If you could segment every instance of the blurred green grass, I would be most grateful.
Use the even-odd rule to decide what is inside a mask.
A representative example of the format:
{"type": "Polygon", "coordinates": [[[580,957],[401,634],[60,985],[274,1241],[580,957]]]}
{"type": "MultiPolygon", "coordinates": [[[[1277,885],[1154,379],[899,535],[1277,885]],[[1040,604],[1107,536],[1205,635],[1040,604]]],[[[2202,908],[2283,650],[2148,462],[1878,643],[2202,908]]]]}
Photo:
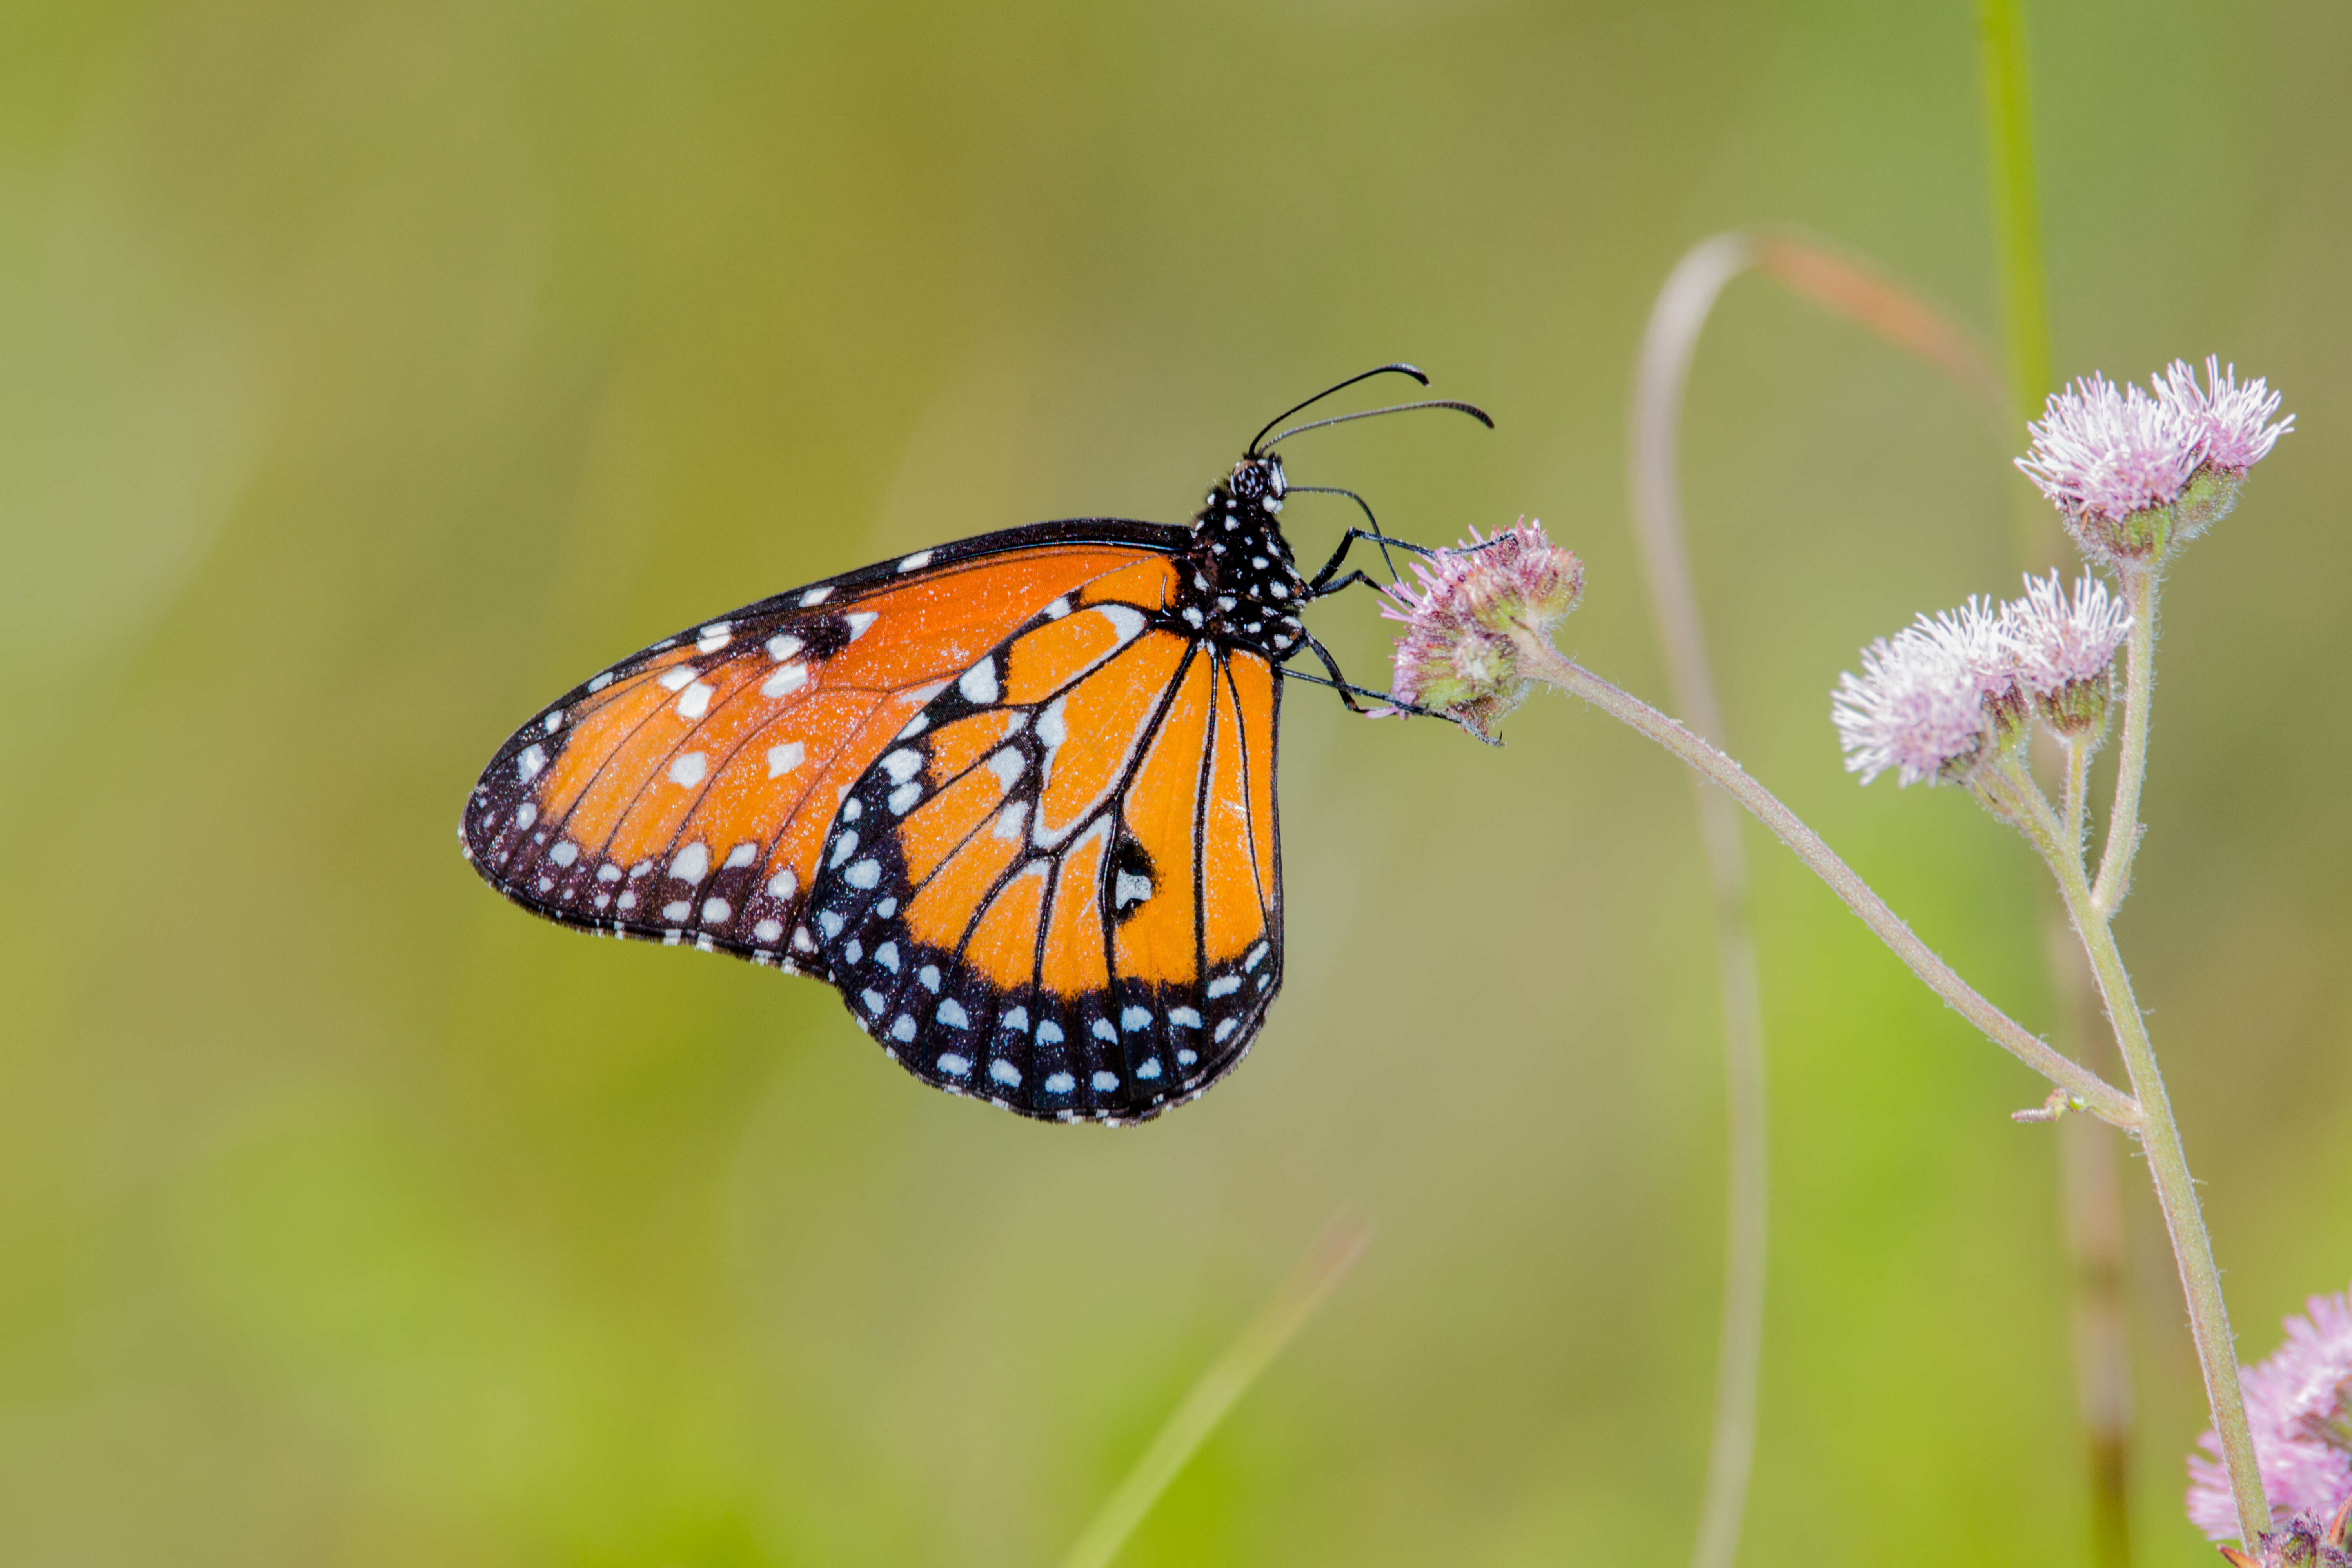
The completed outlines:
{"type": "MultiPolygon", "coordinates": [[[[586,942],[520,917],[466,873],[451,834],[473,773],[514,721],[586,669],[702,615],[942,537],[1082,511],[1180,519],[1263,416],[1338,375],[1402,354],[1497,413],[1495,436],[1434,422],[1320,433],[1293,471],[1363,489],[1391,525],[1433,542],[1538,511],[1591,567],[1570,647],[1637,690],[1660,690],[1622,498],[1622,401],[1649,294],[1692,240],[1758,218],[1800,222],[1866,251],[1990,329],[1993,298],[1969,6],[1523,5],[507,6],[198,3],[20,8],[0,73],[0,1559],[28,1563],[1012,1563],[1057,1554],[1196,1373],[1343,1203],[1380,1225],[1365,1263],[1145,1522],[1131,1563],[1674,1561],[1685,1550],[1703,1465],[1720,1249],[1720,1101],[1705,883],[1682,781],[1662,757],[1564,702],[1531,706],[1496,754],[1432,725],[1363,725],[1300,692],[1285,731],[1290,978],[1258,1053],[1213,1097],[1136,1134],[1037,1129],[919,1090],[862,1041],[824,989],[676,952],[586,942]]],[[[2347,270],[2342,7],[2105,2],[2031,12],[2060,370],[2128,374],[2215,350],[2285,388],[2301,428],[2173,578],[2139,886],[2124,919],[2251,1354],[2287,1309],[2352,1273],[2343,696],[2347,270]]],[[[1935,1004],[1791,862],[1758,847],[1778,1184],[1764,1426],[1746,1563],[2074,1563],[2084,1533],[2049,1137],[2004,1120],[2041,1090],[1935,1004]]],[[[2012,440],[1928,373],[1751,283],[1709,328],[1687,423],[1689,522],[1736,749],[1992,997],[2046,1026],[2027,853],[1961,799],[1855,788],[1838,768],[1824,693],[1859,643],[1926,608],[2010,584],[2012,440]]],[[[2210,1561],[2179,1517],[2179,1458],[2203,1420],[2168,1259],[2137,1183],[2132,1217],[2145,1562],[2210,1561]]],[[[1360,600],[1318,623],[1353,668],[1379,669],[1385,632],[1360,600]]],[[[1286,514],[1305,553],[1345,526],[1339,505],[1286,514]]]]}

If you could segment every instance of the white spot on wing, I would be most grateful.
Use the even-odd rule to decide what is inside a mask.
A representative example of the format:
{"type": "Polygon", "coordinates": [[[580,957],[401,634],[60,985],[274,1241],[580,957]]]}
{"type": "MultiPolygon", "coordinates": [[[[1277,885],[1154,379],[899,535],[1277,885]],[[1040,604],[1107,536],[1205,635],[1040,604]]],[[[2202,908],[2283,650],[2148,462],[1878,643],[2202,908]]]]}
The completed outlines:
{"type": "Polygon", "coordinates": [[[705,901],[701,913],[702,921],[709,925],[721,923],[729,919],[732,911],[730,904],[723,899],[712,898],[705,901]]]}
{"type": "Polygon", "coordinates": [[[998,780],[1003,789],[1009,790],[1025,770],[1025,758],[1016,747],[1004,747],[992,755],[985,765],[998,780]]]}
{"type": "Polygon", "coordinates": [[[805,665],[796,662],[787,662],[778,666],[759,689],[762,696],[771,699],[780,699],[799,689],[807,683],[808,672],[805,665]]]}
{"type": "Polygon", "coordinates": [[[886,755],[881,762],[881,766],[894,784],[903,784],[914,777],[923,765],[923,756],[919,752],[909,748],[900,748],[886,755]]]}
{"type": "Polygon", "coordinates": [[[707,773],[707,758],[705,752],[697,752],[680,754],[672,763],[667,772],[668,778],[678,786],[689,788],[700,783],[707,773]]]}
{"type": "Polygon", "coordinates": [[[874,612],[852,612],[844,616],[848,631],[848,640],[854,642],[865,634],[879,617],[874,612]]]}
{"type": "Polygon", "coordinates": [[[977,705],[993,704],[998,699],[1000,691],[994,659],[992,656],[983,658],[965,672],[958,681],[958,690],[969,701],[977,705]]]}
{"type": "Polygon", "coordinates": [[[559,867],[570,867],[577,858],[579,852],[578,847],[568,839],[558,843],[551,852],[550,858],[559,867]]]}
{"type": "Polygon", "coordinates": [[[520,780],[525,783],[534,780],[546,766],[548,759],[545,750],[540,744],[534,743],[523,751],[517,758],[517,767],[520,780]]]}
{"type": "Polygon", "coordinates": [[[908,556],[899,563],[898,569],[901,574],[918,571],[929,563],[933,555],[933,552],[927,550],[908,556]]]}
{"type": "Polygon", "coordinates": [[[771,747],[766,753],[768,778],[772,779],[782,776],[802,765],[805,759],[805,747],[803,742],[793,742],[771,747]]]}
{"type": "Polygon", "coordinates": [[[854,862],[844,874],[844,879],[849,886],[863,890],[870,889],[878,884],[879,864],[870,858],[854,862]]]}
{"type": "Polygon", "coordinates": [[[772,897],[780,900],[789,900],[796,891],[797,882],[795,872],[789,867],[778,871],[768,882],[766,890],[772,897]]]}
{"type": "Polygon", "coordinates": [[[1017,1067],[1008,1061],[1000,1058],[991,1063],[989,1072],[991,1079],[1008,1088],[1017,1088],[1022,1080],[1022,1075],[1017,1067]]]}
{"type": "Polygon", "coordinates": [[[755,841],[746,841],[733,847],[723,863],[725,868],[735,868],[751,865],[758,857],[759,847],[755,841]]]}
{"type": "Polygon", "coordinates": [[[1115,1091],[1118,1087],[1119,1080],[1116,1073],[1107,1070],[1097,1070],[1091,1076],[1091,1085],[1096,1091],[1105,1093],[1115,1091]]]}
{"type": "Polygon", "coordinates": [[[676,707],[679,716],[690,721],[698,721],[708,713],[714,689],[707,683],[697,680],[688,685],[680,695],[676,707]]]}
{"type": "Polygon", "coordinates": [[[833,591],[832,587],[828,585],[813,588],[803,594],[799,602],[802,607],[809,607],[822,603],[830,596],[833,591]]]}
{"type": "Polygon", "coordinates": [[[681,690],[695,679],[695,669],[689,665],[681,665],[666,671],[659,679],[657,683],[667,689],[674,692],[681,690]]]}
{"type": "Polygon", "coordinates": [[[961,1029],[969,1027],[969,1019],[965,1010],[960,1002],[951,997],[941,1002],[937,1010],[936,1018],[941,1025],[961,1029]]]}
{"type": "Polygon", "coordinates": [[[690,884],[698,883],[709,871],[709,857],[707,846],[698,840],[681,849],[671,863],[669,875],[690,884]]]}

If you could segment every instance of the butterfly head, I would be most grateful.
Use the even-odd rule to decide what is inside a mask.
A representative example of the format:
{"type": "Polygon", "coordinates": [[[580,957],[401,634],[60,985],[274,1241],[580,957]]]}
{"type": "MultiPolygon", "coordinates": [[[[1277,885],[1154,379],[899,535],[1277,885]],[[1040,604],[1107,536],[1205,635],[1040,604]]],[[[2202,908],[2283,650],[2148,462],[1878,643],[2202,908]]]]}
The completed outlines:
{"type": "Polygon", "coordinates": [[[1273,501],[1267,510],[1279,511],[1281,500],[1288,488],[1280,458],[1272,455],[1246,456],[1237,463],[1230,475],[1227,487],[1235,498],[1244,502],[1273,501]]]}

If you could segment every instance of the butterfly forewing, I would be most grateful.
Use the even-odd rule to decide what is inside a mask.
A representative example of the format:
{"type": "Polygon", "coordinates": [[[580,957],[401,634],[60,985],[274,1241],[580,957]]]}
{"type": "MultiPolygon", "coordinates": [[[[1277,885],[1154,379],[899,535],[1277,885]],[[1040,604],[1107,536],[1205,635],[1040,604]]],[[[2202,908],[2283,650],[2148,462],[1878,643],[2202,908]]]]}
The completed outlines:
{"type": "Polygon", "coordinates": [[[937,694],[852,786],[828,834],[809,903],[823,964],[864,1026],[910,1070],[934,1083],[1042,1118],[1139,1121],[1198,1094],[1241,1057],[1279,984],[1278,836],[1273,794],[1276,682],[1265,659],[1200,638],[1176,614],[1177,569],[1143,562],[1049,605],[937,694]]]}
{"type": "Polygon", "coordinates": [[[803,918],[826,833],[854,781],[924,705],[1047,605],[1141,563],[1158,568],[1180,531],[1148,524],[1087,521],[992,534],[778,595],[656,644],[577,688],[520,730],[495,756],[469,799],[461,832],[470,859],[496,888],[548,917],[617,934],[719,949],[790,968],[823,970],[803,918]]]}

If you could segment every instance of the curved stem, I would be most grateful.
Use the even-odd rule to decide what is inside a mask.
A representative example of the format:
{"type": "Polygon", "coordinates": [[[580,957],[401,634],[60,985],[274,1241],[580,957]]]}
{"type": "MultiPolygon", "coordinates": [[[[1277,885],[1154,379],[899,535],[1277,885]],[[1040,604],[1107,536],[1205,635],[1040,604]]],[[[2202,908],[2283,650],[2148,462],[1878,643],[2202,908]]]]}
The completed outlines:
{"type": "Polygon", "coordinates": [[[2273,1521],[2244,1410],[2234,1345],[2211,1244],[2148,1032],[2105,912],[2098,907],[2078,854],[2068,854],[2061,839],[2063,827],[2014,756],[1989,768],[1979,793],[2018,826],[2051,867],[2091,964],[2140,1109],[2139,1136],[2178,1264],[2206,1390],[2231,1481],[2242,1540],[2252,1544],[2273,1521]]]}
{"type": "MultiPolygon", "coordinates": [[[[1715,1415],[1706,1486],[1691,1561],[1693,1568],[1728,1568],[1736,1556],[1756,1445],[1769,1251],[1769,1157],[1764,1030],[1754,944],[1748,911],[1748,871],[1737,809],[1729,798],[1694,773],[1692,788],[1714,888],[1728,1130],[1726,1270],[1719,1331],[1715,1415]]],[[[1674,699],[1703,734],[1719,740],[1723,731],[1680,522],[1676,455],[1681,398],[1700,330],[1722,288],[1759,258],[1758,247],[1747,235],[1734,231],[1705,241],[1686,255],[1660,291],[1645,334],[1633,397],[1631,477],[1635,522],[1674,699]]]]}
{"type": "Polygon", "coordinates": [[[1735,762],[1678,722],[1562,655],[1540,636],[1522,629],[1514,637],[1522,673],[1583,699],[1657,742],[1716,783],[1769,827],[1853,910],[1926,984],[1995,1043],[2061,1089],[2082,1109],[2120,1127],[2137,1128],[2140,1110],[2130,1097],[2052,1047],[1988,1001],[1930,950],[1863,879],[1811,829],[1735,762]]]}
{"type": "Polygon", "coordinates": [[[2147,750],[2159,576],[2155,567],[2126,568],[2121,578],[2125,600],[2132,614],[2126,663],[2125,720],[2119,750],[2115,803],[2109,818],[2093,901],[2103,921],[2110,919],[2127,893],[2134,858],[2144,830],[2137,818],[2147,750]]]}

